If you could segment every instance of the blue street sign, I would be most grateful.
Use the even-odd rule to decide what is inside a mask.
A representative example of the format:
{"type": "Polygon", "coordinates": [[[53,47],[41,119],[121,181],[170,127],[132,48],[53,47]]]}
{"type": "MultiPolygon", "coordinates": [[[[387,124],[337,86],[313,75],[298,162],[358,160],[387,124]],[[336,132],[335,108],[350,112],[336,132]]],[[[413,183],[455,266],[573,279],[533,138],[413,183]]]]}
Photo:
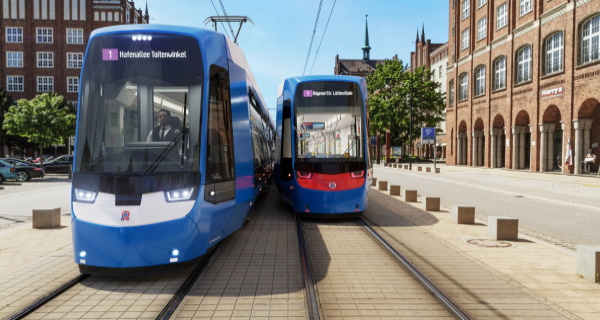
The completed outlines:
{"type": "Polygon", "coordinates": [[[434,144],[435,142],[435,128],[431,127],[425,127],[421,128],[421,143],[424,144],[434,144]]]}

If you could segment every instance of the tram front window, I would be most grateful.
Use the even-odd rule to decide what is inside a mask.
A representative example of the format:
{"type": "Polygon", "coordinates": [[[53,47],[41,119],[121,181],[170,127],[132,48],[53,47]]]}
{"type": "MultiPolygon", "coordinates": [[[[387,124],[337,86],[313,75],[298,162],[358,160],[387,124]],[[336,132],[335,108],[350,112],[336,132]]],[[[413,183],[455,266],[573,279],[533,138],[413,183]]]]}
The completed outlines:
{"type": "Polygon", "coordinates": [[[364,133],[363,122],[364,107],[362,101],[361,93],[356,84],[347,82],[320,81],[322,82],[309,82],[300,84],[296,92],[295,101],[296,129],[296,158],[306,162],[329,161],[323,159],[334,159],[350,161],[362,161],[364,156],[362,137],[364,133]]]}
{"type": "Polygon", "coordinates": [[[145,35],[146,40],[137,40],[137,36],[127,35],[114,35],[95,38],[90,46],[84,65],[81,83],[81,98],[78,125],[76,170],[80,172],[127,174],[147,174],[167,172],[197,170],[199,165],[199,130],[203,73],[198,42],[190,37],[161,34],[145,35]]]}

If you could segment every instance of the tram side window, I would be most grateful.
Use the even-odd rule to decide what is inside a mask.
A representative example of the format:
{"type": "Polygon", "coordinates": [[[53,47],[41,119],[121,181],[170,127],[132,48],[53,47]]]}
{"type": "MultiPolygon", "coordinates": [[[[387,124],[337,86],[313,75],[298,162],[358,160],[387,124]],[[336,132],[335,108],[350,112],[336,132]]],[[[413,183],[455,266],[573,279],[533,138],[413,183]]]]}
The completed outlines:
{"type": "Polygon", "coordinates": [[[228,73],[225,69],[212,65],[211,70],[209,96],[208,125],[207,165],[206,182],[215,182],[234,179],[233,149],[233,143],[232,122],[228,73]]]}

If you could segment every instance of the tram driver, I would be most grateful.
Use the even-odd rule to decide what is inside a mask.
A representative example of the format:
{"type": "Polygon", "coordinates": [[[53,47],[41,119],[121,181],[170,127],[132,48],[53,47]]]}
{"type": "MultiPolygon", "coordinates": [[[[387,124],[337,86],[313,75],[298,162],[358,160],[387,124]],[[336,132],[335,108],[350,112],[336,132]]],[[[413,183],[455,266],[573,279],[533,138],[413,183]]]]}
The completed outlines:
{"type": "Polygon", "coordinates": [[[149,133],[147,137],[147,142],[158,141],[171,141],[179,134],[180,130],[179,128],[175,128],[171,126],[171,112],[165,109],[160,109],[158,113],[159,125],[153,128],[149,133]]]}

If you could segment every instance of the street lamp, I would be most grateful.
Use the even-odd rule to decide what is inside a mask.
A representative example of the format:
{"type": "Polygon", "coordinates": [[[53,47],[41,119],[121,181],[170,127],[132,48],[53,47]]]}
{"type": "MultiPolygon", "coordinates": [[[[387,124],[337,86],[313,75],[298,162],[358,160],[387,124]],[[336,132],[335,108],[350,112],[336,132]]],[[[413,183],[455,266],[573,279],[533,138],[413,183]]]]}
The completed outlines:
{"type": "MultiPolygon", "coordinates": [[[[409,83],[409,170],[412,170],[412,129],[413,125],[412,120],[413,98],[413,94],[412,81],[408,81],[409,83]]],[[[389,82],[400,82],[404,79],[400,78],[386,78],[386,83],[385,88],[388,89],[390,88],[389,82]]],[[[412,78],[412,73],[411,76],[412,78]]]]}

